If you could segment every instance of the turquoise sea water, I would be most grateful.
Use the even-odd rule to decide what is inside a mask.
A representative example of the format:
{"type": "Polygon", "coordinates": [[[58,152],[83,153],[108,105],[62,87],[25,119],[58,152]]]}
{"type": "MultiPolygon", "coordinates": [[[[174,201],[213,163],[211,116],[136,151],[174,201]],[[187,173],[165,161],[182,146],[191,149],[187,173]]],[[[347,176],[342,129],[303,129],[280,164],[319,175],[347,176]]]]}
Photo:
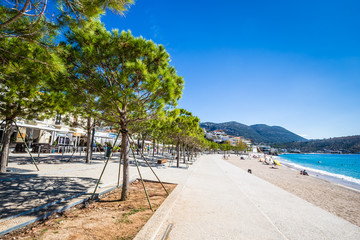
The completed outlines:
{"type": "Polygon", "coordinates": [[[280,156],[279,160],[284,164],[298,169],[305,169],[316,174],[330,178],[336,181],[336,179],[346,181],[360,186],[360,154],[285,154],[280,156]]]}

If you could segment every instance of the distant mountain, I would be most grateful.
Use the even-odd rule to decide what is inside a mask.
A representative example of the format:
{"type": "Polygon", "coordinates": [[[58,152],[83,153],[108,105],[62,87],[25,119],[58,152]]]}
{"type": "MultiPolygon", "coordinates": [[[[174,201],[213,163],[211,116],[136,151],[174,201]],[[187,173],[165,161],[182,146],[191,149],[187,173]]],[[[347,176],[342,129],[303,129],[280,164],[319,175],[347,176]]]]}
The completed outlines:
{"type": "Polygon", "coordinates": [[[301,141],[305,141],[308,140],[304,138],[282,127],[278,126],[270,126],[263,124],[258,124],[249,126],[253,129],[268,141],[265,142],[273,143],[277,143],[294,141],[297,142],[301,141]]]}
{"type": "Polygon", "coordinates": [[[258,124],[250,126],[233,121],[229,122],[221,123],[216,123],[208,122],[200,123],[200,127],[204,128],[208,131],[219,130],[223,130],[229,135],[238,136],[242,136],[252,140],[256,143],[280,143],[298,141],[306,141],[306,139],[289,131],[284,128],[277,126],[270,126],[263,124],[258,124]]]}
{"type": "Polygon", "coordinates": [[[302,142],[296,142],[280,143],[274,144],[274,147],[280,148],[284,148],[289,150],[292,149],[298,149],[302,152],[325,152],[325,153],[333,151],[333,152],[340,151],[344,153],[356,153],[360,152],[360,135],[354,135],[356,136],[339,137],[317,140],[313,140],[302,142]]]}

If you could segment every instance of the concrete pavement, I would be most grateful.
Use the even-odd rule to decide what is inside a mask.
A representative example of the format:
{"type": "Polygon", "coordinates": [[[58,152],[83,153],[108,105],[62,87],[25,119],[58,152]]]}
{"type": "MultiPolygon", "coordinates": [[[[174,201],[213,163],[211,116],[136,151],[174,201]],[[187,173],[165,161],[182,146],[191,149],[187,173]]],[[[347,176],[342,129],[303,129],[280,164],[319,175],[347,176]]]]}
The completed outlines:
{"type": "MultiPolygon", "coordinates": [[[[98,178],[104,166],[104,162],[103,155],[95,154],[94,159],[91,165],[84,163],[84,159],[79,156],[74,156],[70,162],[66,162],[70,155],[64,156],[52,154],[43,154],[39,166],[40,171],[37,172],[28,155],[22,154],[10,157],[9,168],[13,172],[10,174],[0,175],[0,240],[1,235],[38,220],[57,211],[63,210],[81,202],[91,196],[98,178]]],[[[183,163],[179,169],[167,163],[163,166],[156,164],[156,159],[149,161],[161,180],[165,182],[181,183],[185,181],[189,172],[183,163]]],[[[97,193],[104,193],[116,187],[117,183],[119,164],[119,155],[117,152],[109,162],[99,186],[97,193]]],[[[151,180],[157,180],[143,160],[138,156],[141,171],[144,178],[151,180]]],[[[130,179],[135,179],[139,176],[133,161],[130,165],[130,179]]],[[[122,173],[120,183],[122,182],[122,173]]]]}
{"type": "Polygon", "coordinates": [[[360,228],[336,216],[309,203],[304,200],[234,166],[221,159],[221,155],[204,155],[194,166],[186,182],[181,183],[157,211],[136,237],[135,240],[163,239],[167,236],[170,240],[197,239],[257,239],[261,240],[272,239],[332,239],[360,239],[360,228]]]}

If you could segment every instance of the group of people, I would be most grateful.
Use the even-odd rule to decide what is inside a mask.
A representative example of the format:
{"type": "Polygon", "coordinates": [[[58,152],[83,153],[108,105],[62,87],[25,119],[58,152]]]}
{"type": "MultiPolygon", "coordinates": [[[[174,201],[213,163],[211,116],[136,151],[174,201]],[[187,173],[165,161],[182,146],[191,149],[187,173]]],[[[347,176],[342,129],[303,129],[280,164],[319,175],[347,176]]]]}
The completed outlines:
{"type": "MultiPolygon", "coordinates": [[[[273,164],[275,168],[276,164],[275,162],[272,157],[273,156],[267,157],[266,154],[264,154],[264,159],[263,159],[259,156],[254,155],[254,157],[257,156],[255,157],[259,157],[259,162],[263,162],[261,163],[268,165],[273,164]]],[[[300,173],[300,175],[304,175],[309,176],[308,172],[305,170],[301,170],[300,173]]]]}
{"type": "Polygon", "coordinates": [[[270,164],[274,164],[274,162],[271,155],[270,158],[267,158],[266,154],[265,156],[264,154],[264,159],[260,158],[259,157],[259,162],[263,162],[263,164],[269,165],[270,164]]]}

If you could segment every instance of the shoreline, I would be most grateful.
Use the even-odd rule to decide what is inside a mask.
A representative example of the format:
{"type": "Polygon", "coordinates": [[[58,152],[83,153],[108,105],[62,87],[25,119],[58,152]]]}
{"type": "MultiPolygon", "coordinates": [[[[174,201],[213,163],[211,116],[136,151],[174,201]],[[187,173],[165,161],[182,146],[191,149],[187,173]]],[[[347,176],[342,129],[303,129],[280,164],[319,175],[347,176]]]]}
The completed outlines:
{"type": "Polygon", "coordinates": [[[328,182],[342,187],[347,188],[352,190],[357,191],[360,193],[360,184],[355,183],[338,177],[334,177],[329,175],[323,174],[310,170],[308,170],[308,168],[303,166],[302,168],[296,167],[291,165],[286,162],[280,160],[280,163],[285,166],[291,169],[293,169],[299,172],[300,171],[304,169],[306,169],[308,173],[312,176],[317,178],[328,182]]]}
{"type": "Polygon", "coordinates": [[[346,220],[360,227],[360,220],[358,216],[360,216],[360,190],[346,186],[319,177],[309,171],[310,176],[306,176],[300,175],[298,170],[285,165],[275,168],[271,168],[273,165],[266,165],[260,162],[259,159],[253,157],[249,158],[245,157],[245,160],[240,160],[241,155],[239,156],[232,156],[226,161],[246,171],[251,168],[252,174],[281,188],[317,206],[346,220]]]}
{"type": "Polygon", "coordinates": [[[344,174],[335,173],[324,170],[318,169],[311,167],[307,167],[302,165],[298,163],[295,163],[285,158],[282,158],[281,155],[275,157],[281,164],[286,166],[292,169],[295,169],[299,171],[306,169],[311,175],[330,182],[359,191],[360,191],[360,179],[355,178],[351,176],[343,175],[344,174]]]}

